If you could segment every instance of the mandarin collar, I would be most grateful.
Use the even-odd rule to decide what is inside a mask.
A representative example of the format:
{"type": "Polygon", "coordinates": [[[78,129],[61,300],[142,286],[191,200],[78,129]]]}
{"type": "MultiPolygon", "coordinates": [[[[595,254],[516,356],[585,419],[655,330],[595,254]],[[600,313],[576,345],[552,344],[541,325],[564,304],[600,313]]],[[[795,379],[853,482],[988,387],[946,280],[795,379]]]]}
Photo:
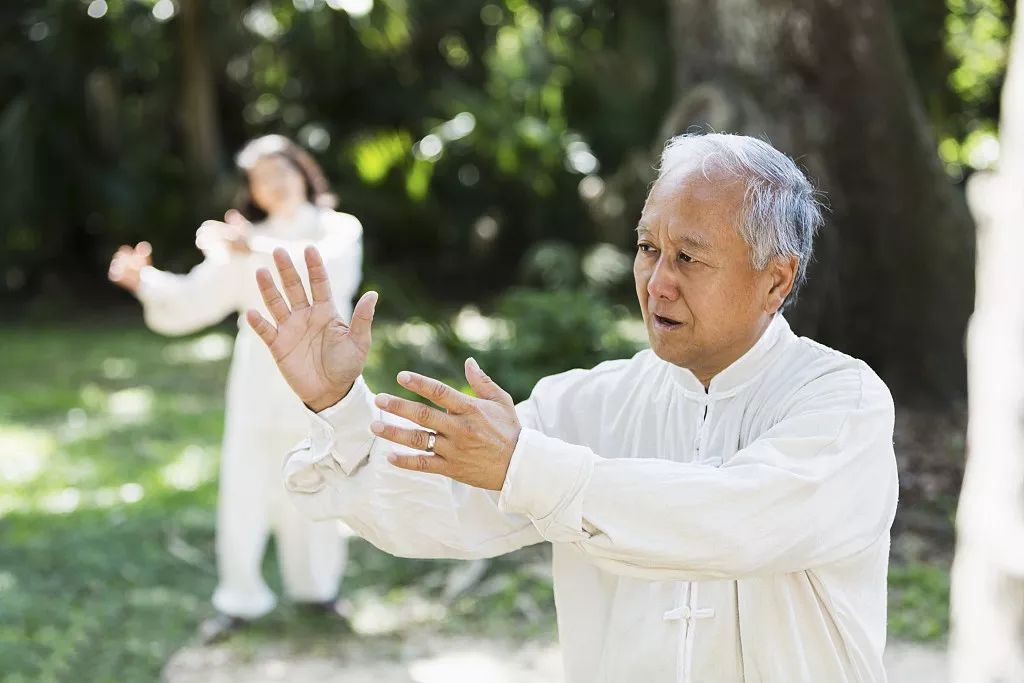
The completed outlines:
{"type": "Polygon", "coordinates": [[[772,359],[772,351],[782,343],[795,335],[783,315],[777,313],[756,343],[737,360],[713,377],[707,390],[689,369],[661,361],[670,367],[670,372],[674,379],[688,395],[699,400],[712,400],[732,395],[760,374],[772,359]]]}

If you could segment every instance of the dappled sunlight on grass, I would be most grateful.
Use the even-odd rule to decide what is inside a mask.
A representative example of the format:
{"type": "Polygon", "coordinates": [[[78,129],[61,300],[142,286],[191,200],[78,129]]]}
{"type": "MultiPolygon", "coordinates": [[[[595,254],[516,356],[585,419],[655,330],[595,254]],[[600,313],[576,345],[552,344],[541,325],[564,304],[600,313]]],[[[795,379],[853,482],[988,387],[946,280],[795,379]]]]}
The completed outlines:
{"type": "Polygon", "coordinates": [[[37,477],[56,449],[56,442],[52,435],[39,429],[35,429],[22,425],[0,425],[0,452],[3,456],[0,460],[0,479],[15,485],[25,485],[30,483],[37,477]]]}
{"type": "Polygon", "coordinates": [[[416,594],[390,595],[388,600],[384,600],[373,589],[354,596],[355,609],[352,618],[353,627],[361,634],[376,635],[396,632],[415,625],[441,622],[448,614],[448,608],[438,600],[432,600],[422,595],[416,594]]]}
{"type": "Polygon", "coordinates": [[[161,479],[166,485],[179,490],[193,490],[202,484],[212,482],[216,474],[216,459],[214,454],[194,444],[190,444],[172,461],[161,468],[160,473],[161,479]]]}
{"type": "Polygon", "coordinates": [[[0,399],[0,450],[5,454],[0,463],[4,483],[0,488],[0,513],[17,511],[62,514],[89,507],[104,508],[138,503],[150,490],[195,489],[214,480],[222,420],[224,378],[226,374],[225,349],[230,352],[230,335],[212,333],[194,340],[168,340],[138,329],[107,332],[90,329],[35,331],[25,329],[5,332],[4,387],[0,399]],[[165,355],[203,366],[203,372],[183,374],[182,367],[168,367],[165,355]]]}
{"type": "Polygon", "coordinates": [[[125,423],[141,422],[152,415],[153,397],[152,389],[148,387],[134,387],[113,392],[108,396],[107,411],[114,421],[125,423]]]}
{"type": "Polygon", "coordinates": [[[173,344],[187,348],[191,340],[168,340],[138,328],[97,329],[91,328],[41,329],[17,328],[0,331],[0,362],[0,514],[0,601],[0,668],[7,681],[68,680],[112,681],[153,680],[166,657],[192,633],[196,623],[206,614],[214,577],[212,556],[216,469],[227,364],[222,353],[216,361],[209,342],[185,364],[169,366],[163,354],[173,344]]]}
{"type": "Polygon", "coordinates": [[[188,364],[211,363],[225,360],[230,357],[233,343],[233,336],[223,333],[209,333],[188,341],[180,341],[169,343],[163,351],[163,359],[172,364],[188,364]]]}

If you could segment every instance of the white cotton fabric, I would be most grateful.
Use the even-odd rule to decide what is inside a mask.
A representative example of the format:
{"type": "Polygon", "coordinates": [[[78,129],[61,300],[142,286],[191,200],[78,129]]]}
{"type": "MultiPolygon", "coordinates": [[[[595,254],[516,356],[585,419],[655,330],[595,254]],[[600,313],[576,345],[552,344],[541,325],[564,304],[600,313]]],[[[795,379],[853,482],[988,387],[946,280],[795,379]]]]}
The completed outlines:
{"type": "Polygon", "coordinates": [[[312,419],[312,436],[293,450],[285,466],[286,485],[299,508],[319,519],[342,518],[377,547],[402,556],[471,558],[498,555],[537,541],[551,541],[559,634],[568,682],[791,683],[882,682],[886,625],[886,581],[890,529],[897,503],[897,474],[892,442],[894,407],[886,386],[864,363],[793,334],[783,317],[777,315],[755,347],[712,380],[707,391],[689,371],[662,361],[648,349],[631,358],[545,378],[517,411],[524,426],[501,493],[479,490],[436,476],[399,470],[386,462],[386,454],[400,449],[368,432],[372,419],[396,420],[374,407],[371,393],[361,379],[345,399],[312,419]]]}
{"type": "Polygon", "coordinates": [[[222,249],[206,252],[206,259],[184,276],[146,267],[137,295],[143,305],[146,324],[156,332],[171,335],[189,334],[215,323],[232,313],[241,315],[227,387],[225,426],[220,472],[216,544],[219,580],[212,602],[223,614],[254,619],[272,610],[277,600],[263,579],[261,565],[269,533],[275,531],[278,560],[286,593],[296,601],[320,602],[336,598],[346,559],[346,546],[336,522],[312,521],[288,502],[279,478],[283,454],[309,431],[305,408],[282,378],[267,348],[241,317],[248,308],[256,308],[272,321],[262,302],[254,277],[257,267],[273,268],[272,251],[284,247],[305,277],[303,249],[312,243],[321,250],[341,316],[351,315],[351,301],[361,281],[361,225],[355,217],[304,204],[290,220],[267,220],[253,225],[252,253],[244,255],[222,249]]]}

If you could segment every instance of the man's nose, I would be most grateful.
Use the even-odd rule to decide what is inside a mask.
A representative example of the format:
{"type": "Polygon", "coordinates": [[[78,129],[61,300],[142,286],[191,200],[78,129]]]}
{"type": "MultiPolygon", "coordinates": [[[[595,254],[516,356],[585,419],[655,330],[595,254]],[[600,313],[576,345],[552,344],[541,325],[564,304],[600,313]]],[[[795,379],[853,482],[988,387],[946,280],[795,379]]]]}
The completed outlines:
{"type": "Polygon", "coordinates": [[[671,271],[670,265],[666,263],[664,257],[660,257],[654,267],[647,284],[647,289],[650,296],[661,299],[672,300],[678,298],[678,287],[674,275],[671,271]]]}

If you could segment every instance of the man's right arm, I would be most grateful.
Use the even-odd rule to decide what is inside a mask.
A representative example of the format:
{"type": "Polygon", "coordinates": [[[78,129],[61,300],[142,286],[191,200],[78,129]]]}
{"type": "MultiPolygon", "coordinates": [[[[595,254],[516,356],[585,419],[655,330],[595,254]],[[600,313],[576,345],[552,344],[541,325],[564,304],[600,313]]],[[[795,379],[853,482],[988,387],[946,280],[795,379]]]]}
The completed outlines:
{"type": "MultiPolygon", "coordinates": [[[[372,393],[361,376],[342,400],[319,413],[311,413],[311,435],[289,454],[284,469],[285,485],[294,504],[315,519],[342,519],[365,539],[394,556],[465,559],[496,556],[543,540],[527,516],[503,513],[498,510],[498,493],[467,486],[443,477],[400,469],[387,462],[388,453],[412,451],[374,436],[369,425],[376,420],[411,426],[406,422],[375,407],[372,393]]],[[[529,414],[529,406],[521,406],[520,415],[529,414]]]]}

